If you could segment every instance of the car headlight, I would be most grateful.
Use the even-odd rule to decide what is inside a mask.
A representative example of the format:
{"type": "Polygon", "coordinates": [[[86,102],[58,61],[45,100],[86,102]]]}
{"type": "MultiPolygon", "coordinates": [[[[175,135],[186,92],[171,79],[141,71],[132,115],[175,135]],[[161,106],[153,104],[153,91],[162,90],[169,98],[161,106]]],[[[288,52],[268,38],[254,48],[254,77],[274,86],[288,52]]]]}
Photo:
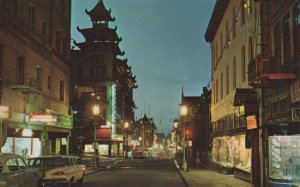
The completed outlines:
{"type": "Polygon", "coordinates": [[[64,172],[56,172],[54,173],[52,174],[54,175],[64,175],[64,172]]]}

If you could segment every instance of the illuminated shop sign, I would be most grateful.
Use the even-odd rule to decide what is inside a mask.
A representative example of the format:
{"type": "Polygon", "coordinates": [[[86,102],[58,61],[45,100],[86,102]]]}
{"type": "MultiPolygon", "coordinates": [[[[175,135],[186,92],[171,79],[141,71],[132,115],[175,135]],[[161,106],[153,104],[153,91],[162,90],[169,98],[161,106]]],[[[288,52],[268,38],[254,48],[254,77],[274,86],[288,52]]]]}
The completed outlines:
{"type": "Polygon", "coordinates": [[[248,130],[257,128],[257,123],[256,116],[254,115],[250,115],[252,116],[247,116],[246,118],[247,124],[247,128],[248,130]]]}
{"type": "Polygon", "coordinates": [[[9,118],[9,107],[7,106],[0,106],[0,118],[5,119],[9,118]]]}
{"type": "Polygon", "coordinates": [[[75,86],[75,89],[77,93],[90,93],[95,92],[95,89],[92,87],[83,87],[75,86]]]}
{"type": "Polygon", "coordinates": [[[29,117],[29,122],[40,122],[55,123],[57,122],[57,117],[51,114],[31,114],[29,117]]]}

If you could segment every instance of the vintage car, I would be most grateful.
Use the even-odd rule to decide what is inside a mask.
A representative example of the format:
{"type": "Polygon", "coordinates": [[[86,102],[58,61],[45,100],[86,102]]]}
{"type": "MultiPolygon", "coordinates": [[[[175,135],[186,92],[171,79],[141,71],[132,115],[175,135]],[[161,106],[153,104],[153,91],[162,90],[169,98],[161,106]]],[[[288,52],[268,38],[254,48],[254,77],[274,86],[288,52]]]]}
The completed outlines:
{"type": "Polygon", "coordinates": [[[40,185],[43,186],[53,185],[60,184],[64,184],[69,185],[74,182],[81,183],[82,183],[84,178],[85,172],[85,166],[79,164],[79,157],[75,156],[63,155],[52,155],[50,156],[45,156],[33,157],[28,159],[28,166],[31,168],[37,168],[41,171],[43,172],[43,177],[42,177],[40,185]]]}
{"type": "Polygon", "coordinates": [[[15,154],[2,153],[1,155],[0,153],[0,187],[9,186],[30,187],[38,186],[40,178],[42,177],[41,172],[40,172],[36,169],[28,169],[26,163],[22,157],[22,156],[15,154]]]}

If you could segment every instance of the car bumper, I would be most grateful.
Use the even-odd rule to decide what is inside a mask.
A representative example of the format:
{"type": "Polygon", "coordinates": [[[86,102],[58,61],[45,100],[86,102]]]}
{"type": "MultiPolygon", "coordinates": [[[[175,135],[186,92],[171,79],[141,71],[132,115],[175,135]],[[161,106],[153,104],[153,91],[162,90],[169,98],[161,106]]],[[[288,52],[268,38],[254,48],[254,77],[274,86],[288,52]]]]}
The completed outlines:
{"type": "Polygon", "coordinates": [[[40,185],[38,186],[46,186],[61,185],[68,184],[70,181],[68,179],[62,178],[57,178],[55,179],[43,179],[40,181],[40,185]]]}

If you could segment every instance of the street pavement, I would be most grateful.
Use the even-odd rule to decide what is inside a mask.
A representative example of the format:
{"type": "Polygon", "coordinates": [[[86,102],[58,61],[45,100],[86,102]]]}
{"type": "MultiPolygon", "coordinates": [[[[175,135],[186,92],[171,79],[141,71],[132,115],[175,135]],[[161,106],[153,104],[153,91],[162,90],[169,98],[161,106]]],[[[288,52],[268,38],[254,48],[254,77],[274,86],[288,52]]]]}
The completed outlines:
{"type": "Polygon", "coordinates": [[[198,168],[189,168],[187,172],[181,170],[176,160],[174,160],[174,162],[177,168],[181,175],[189,186],[190,187],[252,187],[254,186],[250,183],[236,178],[232,175],[228,175],[217,172],[210,169],[208,169],[202,166],[198,168]]]}
{"type": "MultiPolygon", "coordinates": [[[[250,183],[236,178],[232,175],[227,175],[208,169],[204,167],[196,168],[189,168],[187,172],[183,171],[179,166],[179,165],[175,159],[174,163],[177,168],[179,174],[184,181],[184,186],[195,187],[202,187],[200,186],[207,187],[252,187],[254,186],[250,183]]],[[[93,167],[92,160],[90,157],[86,158],[82,158],[82,162],[86,167],[86,175],[90,175],[112,168],[127,168],[123,166],[124,162],[127,162],[131,159],[116,158],[100,157],[98,163],[98,168],[93,167]]],[[[115,172],[115,169],[114,169],[110,172],[115,172]]]]}

